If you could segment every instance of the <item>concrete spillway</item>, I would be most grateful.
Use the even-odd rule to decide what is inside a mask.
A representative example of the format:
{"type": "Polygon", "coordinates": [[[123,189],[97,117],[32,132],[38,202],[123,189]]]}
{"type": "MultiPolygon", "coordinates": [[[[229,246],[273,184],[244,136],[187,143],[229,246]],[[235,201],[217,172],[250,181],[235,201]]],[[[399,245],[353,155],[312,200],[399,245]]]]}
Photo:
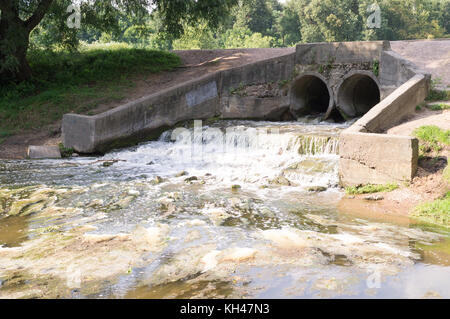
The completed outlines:
{"type": "Polygon", "coordinates": [[[391,50],[389,41],[369,41],[367,42],[315,43],[297,45],[295,52],[281,56],[212,73],[153,94],[94,116],[71,114],[64,115],[62,129],[64,145],[80,153],[102,153],[112,149],[155,138],[163,129],[175,126],[186,121],[215,118],[265,120],[287,120],[309,114],[320,114],[323,119],[331,118],[336,121],[363,116],[340,136],[340,182],[345,185],[411,181],[417,166],[417,141],[410,137],[396,138],[382,133],[412,114],[427,95],[430,76],[391,50]]]}

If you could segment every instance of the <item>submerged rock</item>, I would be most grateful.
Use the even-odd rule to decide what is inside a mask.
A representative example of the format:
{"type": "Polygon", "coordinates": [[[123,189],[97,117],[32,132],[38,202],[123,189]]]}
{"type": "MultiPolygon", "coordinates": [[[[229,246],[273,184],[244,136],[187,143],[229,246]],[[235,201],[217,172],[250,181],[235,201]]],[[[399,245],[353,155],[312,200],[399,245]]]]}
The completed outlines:
{"type": "Polygon", "coordinates": [[[313,187],[309,187],[306,189],[310,192],[323,192],[327,190],[327,188],[322,186],[311,186],[313,187]]]}
{"type": "Polygon", "coordinates": [[[194,176],[190,176],[192,177],[189,177],[185,179],[184,178],[184,182],[188,183],[192,183],[193,181],[197,181],[198,179],[198,177],[194,176]]]}
{"type": "Polygon", "coordinates": [[[116,162],[114,161],[105,161],[105,163],[104,161],[102,165],[105,167],[108,167],[114,164],[116,162]]]}
{"type": "Polygon", "coordinates": [[[155,178],[151,180],[151,184],[156,185],[161,183],[165,181],[164,180],[162,177],[158,176],[155,177],[155,178]]]}
{"type": "Polygon", "coordinates": [[[176,175],[175,173],[175,177],[179,177],[183,176],[188,175],[188,172],[186,171],[182,171],[178,172],[176,175]]]}
{"type": "Polygon", "coordinates": [[[237,190],[241,189],[241,186],[237,184],[235,184],[231,186],[231,188],[233,191],[237,191],[237,190]]]}
{"type": "Polygon", "coordinates": [[[285,186],[293,186],[293,183],[290,181],[285,177],[281,175],[268,182],[271,184],[273,184],[285,186]]]}
{"type": "Polygon", "coordinates": [[[365,196],[364,199],[365,200],[372,201],[376,201],[383,200],[384,198],[383,196],[379,195],[367,195],[369,196],[365,196]]]}

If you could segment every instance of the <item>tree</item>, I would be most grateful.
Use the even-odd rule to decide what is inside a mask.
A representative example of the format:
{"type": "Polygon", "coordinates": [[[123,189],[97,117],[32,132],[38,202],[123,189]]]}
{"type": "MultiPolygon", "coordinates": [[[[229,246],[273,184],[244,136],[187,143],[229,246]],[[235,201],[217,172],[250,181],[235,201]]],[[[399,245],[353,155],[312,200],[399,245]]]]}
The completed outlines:
{"type": "MultiPolygon", "coordinates": [[[[22,81],[30,79],[32,75],[31,69],[27,61],[26,56],[29,46],[30,33],[40,24],[47,15],[47,22],[57,28],[60,34],[66,34],[59,41],[69,40],[67,44],[75,46],[78,39],[75,35],[77,31],[69,28],[65,22],[71,13],[66,11],[71,1],[65,0],[0,0],[0,81],[22,81]]],[[[162,29],[176,38],[182,34],[185,23],[192,25],[200,19],[207,21],[209,27],[216,27],[224,15],[238,0],[98,0],[94,1],[80,0],[80,5],[83,27],[92,26],[99,31],[114,32],[118,30],[118,16],[125,14],[132,16],[135,21],[143,20],[153,10],[158,11],[163,22],[162,29]]]]}
{"type": "Polygon", "coordinates": [[[295,3],[296,7],[296,11],[300,16],[302,40],[305,42],[336,41],[351,41],[360,40],[361,20],[358,10],[358,0],[299,0],[295,3]]]}

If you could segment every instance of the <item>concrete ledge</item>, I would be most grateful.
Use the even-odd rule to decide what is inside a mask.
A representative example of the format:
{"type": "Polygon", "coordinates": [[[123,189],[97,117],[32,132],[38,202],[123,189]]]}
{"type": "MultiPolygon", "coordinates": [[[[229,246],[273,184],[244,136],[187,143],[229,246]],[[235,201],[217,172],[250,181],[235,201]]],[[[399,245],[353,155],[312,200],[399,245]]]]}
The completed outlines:
{"type": "Polygon", "coordinates": [[[341,184],[345,186],[351,186],[363,184],[382,184],[392,182],[410,182],[415,174],[417,169],[418,153],[418,141],[416,138],[400,136],[353,132],[343,132],[340,137],[339,152],[340,156],[339,169],[339,175],[341,184]]]}
{"type": "Polygon", "coordinates": [[[390,50],[390,41],[360,41],[358,42],[348,42],[316,43],[300,44],[296,46],[295,63],[298,64],[318,64],[329,63],[332,58],[334,63],[357,63],[369,61],[373,61],[375,59],[379,60],[383,51],[390,50]]]}
{"type": "Polygon", "coordinates": [[[28,148],[27,153],[28,158],[33,159],[37,159],[56,158],[61,158],[61,155],[60,150],[58,146],[34,146],[30,145],[28,148]]]}

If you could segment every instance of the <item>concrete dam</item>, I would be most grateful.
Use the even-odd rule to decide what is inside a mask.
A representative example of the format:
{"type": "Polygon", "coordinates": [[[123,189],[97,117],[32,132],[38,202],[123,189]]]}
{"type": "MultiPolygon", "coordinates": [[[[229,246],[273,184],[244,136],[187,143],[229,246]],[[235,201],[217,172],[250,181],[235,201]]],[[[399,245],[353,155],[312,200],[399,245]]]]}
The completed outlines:
{"type": "Polygon", "coordinates": [[[391,136],[383,132],[408,118],[428,94],[430,76],[391,50],[389,41],[368,42],[317,43],[297,45],[293,53],[209,74],[142,98],[94,116],[71,114],[64,115],[62,124],[63,144],[80,153],[102,153],[114,148],[128,146],[138,142],[156,138],[164,130],[189,120],[214,118],[289,121],[308,115],[318,115],[323,120],[341,122],[359,118],[354,124],[341,133],[339,141],[339,176],[341,185],[356,185],[370,183],[407,182],[412,179],[417,169],[418,151],[418,140],[408,136],[391,136]]]}

